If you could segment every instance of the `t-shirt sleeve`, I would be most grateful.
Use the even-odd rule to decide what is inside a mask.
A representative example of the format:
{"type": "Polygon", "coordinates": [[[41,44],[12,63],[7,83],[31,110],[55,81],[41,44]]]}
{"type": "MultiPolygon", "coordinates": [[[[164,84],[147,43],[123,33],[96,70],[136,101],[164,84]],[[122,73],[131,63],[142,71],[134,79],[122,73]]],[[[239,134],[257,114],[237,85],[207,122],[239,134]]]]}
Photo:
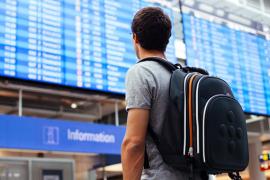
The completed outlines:
{"type": "Polygon", "coordinates": [[[152,101],[151,85],[152,81],[151,80],[152,74],[147,69],[142,66],[133,66],[128,72],[126,76],[126,82],[125,80],[126,90],[126,108],[127,112],[130,109],[134,108],[147,109],[151,109],[151,99],[152,101]]]}

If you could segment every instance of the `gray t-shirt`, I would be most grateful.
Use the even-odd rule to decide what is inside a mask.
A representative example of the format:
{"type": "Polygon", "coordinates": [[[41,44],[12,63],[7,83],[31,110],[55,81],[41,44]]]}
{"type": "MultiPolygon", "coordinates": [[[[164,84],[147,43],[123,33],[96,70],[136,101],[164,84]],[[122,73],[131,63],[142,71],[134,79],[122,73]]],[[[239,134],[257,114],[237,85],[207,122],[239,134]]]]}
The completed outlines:
{"type": "MultiPolygon", "coordinates": [[[[164,121],[166,114],[165,115],[166,108],[169,98],[169,90],[170,72],[157,62],[149,61],[138,63],[131,68],[129,70],[126,77],[126,109],[128,110],[133,108],[150,109],[150,125],[155,133],[159,133],[161,129],[162,122],[164,121]]],[[[142,175],[141,179],[146,180],[184,180],[188,179],[188,174],[183,172],[178,171],[170,167],[163,162],[162,158],[157,149],[151,138],[148,133],[146,140],[146,149],[148,156],[150,169],[144,169],[142,175]]]]}

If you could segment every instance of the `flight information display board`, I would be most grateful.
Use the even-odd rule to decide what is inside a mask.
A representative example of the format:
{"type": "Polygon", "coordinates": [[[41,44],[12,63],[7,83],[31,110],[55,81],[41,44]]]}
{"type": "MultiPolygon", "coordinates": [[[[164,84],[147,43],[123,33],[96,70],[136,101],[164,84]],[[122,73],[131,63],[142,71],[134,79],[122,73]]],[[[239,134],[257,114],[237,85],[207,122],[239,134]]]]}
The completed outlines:
{"type": "Polygon", "coordinates": [[[186,45],[187,63],[190,66],[195,66],[207,69],[211,74],[222,78],[228,82],[231,86],[235,96],[239,101],[245,112],[257,114],[270,114],[270,42],[265,35],[256,35],[256,30],[249,27],[250,31],[246,31],[235,23],[231,23],[219,17],[216,23],[211,16],[204,16],[190,9],[186,11],[184,10],[182,15],[183,19],[184,35],[184,40],[186,45]]]}
{"type": "MultiPolygon", "coordinates": [[[[149,6],[160,6],[144,0],[67,0],[0,0],[0,76],[16,78],[82,88],[123,94],[125,92],[124,85],[125,75],[127,71],[137,60],[132,45],[130,25],[132,18],[136,11],[142,7],[149,6]]],[[[167,57],[173,61],[175,60],[174,43],[174,36],[172,35],[167,51],[167,57]]],[[[162,7],[167,14],[173,19],[173,14],[171,8],[162,7]]]]}

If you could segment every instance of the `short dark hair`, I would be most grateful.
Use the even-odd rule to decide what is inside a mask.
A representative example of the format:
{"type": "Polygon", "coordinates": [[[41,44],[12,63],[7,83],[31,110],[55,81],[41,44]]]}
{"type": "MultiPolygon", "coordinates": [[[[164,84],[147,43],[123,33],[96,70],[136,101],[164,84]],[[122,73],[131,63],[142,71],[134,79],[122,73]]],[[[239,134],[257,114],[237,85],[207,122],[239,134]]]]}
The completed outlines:
{"type": "Polygon", "coordinates": [[[138,11],[135,15],[133,19],[131,27],[132,33],[136,34],[137,37],[140,45],[145,49],[148,50],[156,50],[160,51],[165,52],[167,44],[169,43],[169,39],[171,35],[171,29],[172,27],[170,19],[168,15],[164,13],[162,9],[158,7],[145,7],[138,11]]]}

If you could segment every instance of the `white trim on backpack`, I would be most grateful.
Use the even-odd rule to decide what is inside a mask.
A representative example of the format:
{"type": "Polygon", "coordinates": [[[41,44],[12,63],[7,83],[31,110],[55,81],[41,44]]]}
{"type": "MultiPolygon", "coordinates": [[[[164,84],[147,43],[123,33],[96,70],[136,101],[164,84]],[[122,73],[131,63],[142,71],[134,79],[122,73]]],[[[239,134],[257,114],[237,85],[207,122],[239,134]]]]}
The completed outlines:
{"type": "Polygon", "coordinates": [[[196,133],[197,137],[197,154],[201,153],[200,152],[200,144],[199,140],[200,142],[199,135],[199,131],[200,133],[199,126],[199,119],[198,104],[198,96],[200,81],[201,83],[202,79],[206,78],[208,76],[202,76],[198,82],[196,90],[196,125],[197,135],[196,133]]]}
{"type": "Polygon", "coordinates": [[[203,128],[202,126],[203,134],[203,140],[202,144],[203,148],[203,160],[204,164],[206,162],[205,151],[205,120],[206,112],[208,105],[212,99],[213,99],[220,96],[224,96],[224,94],[217,94],[208,99],[204,108],[203,115],[203,128]]]}

